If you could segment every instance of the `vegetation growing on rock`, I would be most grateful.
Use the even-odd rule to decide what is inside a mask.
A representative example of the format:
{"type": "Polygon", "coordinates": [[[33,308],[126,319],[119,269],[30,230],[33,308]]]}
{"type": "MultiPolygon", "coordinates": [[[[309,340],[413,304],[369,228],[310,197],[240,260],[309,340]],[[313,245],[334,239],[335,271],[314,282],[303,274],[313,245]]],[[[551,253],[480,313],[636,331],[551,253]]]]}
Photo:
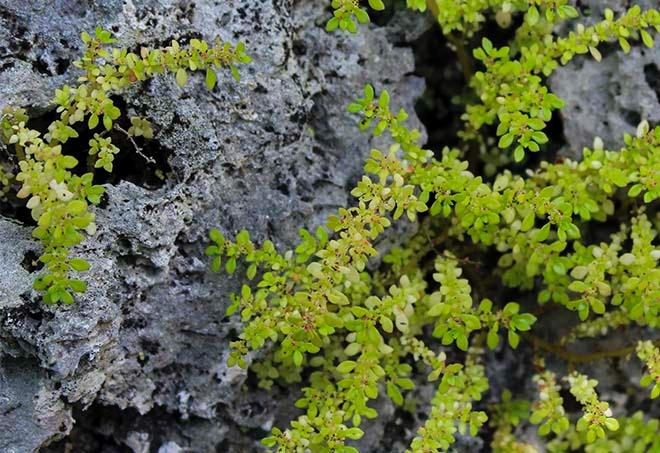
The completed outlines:
{"type": "Polygon", "coordinates": [[[237,66],[250,62],[242,43],[235,46],[218,40],[212,45],[193,38],[188,47],[181,47],[176,40],[164,49],[141,49],[139,55],[124,49],[108,47],[115,41],[107,30],[97,28],[93,36],[83,31],[84,55],[75,64],[82,72],[76,87],[64,86],[56,92],[53,102],[57,107],[58,118],[49,125],[45,134],[31,128],[25,110],[18,108],[7,108],[0,118],[0,140],[12,148],[17,158],[14,175],[4,165],[0,166],[0,182],[5,192],[14,184],[20,186],[16,194],[18,198],[27,200],[26,205],[37,225],[32,235],[43,243],[44,250],[39,259],[47,269],[35,282],[34,288],[44,293],[44,303],[73,303],[75,292],[84,292],[88,286],[85,281],[72,277],[72,272],[84,272],[90,267],[86,260],[71,255],[70,249],[84,240],[85,234],[93,235],[96,231],[95,216],[88,207],[100,203],[105,188],[94,183],[96,168],[112,173],[114,157],[119,151],[108,134],[115,128],[132,137],[152,138],[153,132],[150,123],[145,119],[134,117],[130,118],[131,126],[127,131],[117,125],[121,112],[111,97],[133,84],[142,82],[161,73],[173,73],[179,86],[185,85],[190,71],[204,71],[207,88],[213,89],[217,81],[216,68],[230,70],[235,80],[239,79],[237,66]],[[79,161],[65,148],[68,141],[79,136],[85,128],[94,135],[89,141],[87,169],[79,171],[79,161]]]}
{"type": "MultiPolygon", "coordinates": [[[[550,450],[610,451],[616,445],[635,445],[639,452],[659,447],[650,434],[659,421],[617,413],[597,394],[598,381],[574,369],[559,376],[543,359],[563,359],[569,366],[637,353],[648,371],[640,383],[658,397],[658,343],[654,331],[660,323],[660,253],[657,242],[660,159],[660,128],[643,121],[622,150],[606,150],[598,137],[579,161],[542,162],[523,167],[527,151],[542,152],[552,139],[544,131],[554,112],[564,103],[546,88],[545,77],[580,53],[600,60],[599,44],[615,41],[627,53],[634,39],[653,47],[652,30],[660,30],[660,12],[635,6],[616,19],[608,9],[603,20],[588,28],[578,24],[566,37],[554,34],[555,24],[578,17],[578,11],[565,1],[408,1],[409,8],[431,12],[454,44],[475,95],[465,108],[461,147],[434,151],[423,149],[419,131],[406,127],[407,112],[391,108],[390,95],[369,85],[347,111],[358,116],[360,129],[378,136],[388,133],[393,145],[386,151],[372,150],[364,168],[365,174],[351,193],[357,200],[351,208],[342,208],[314,233],[301,229],[298,248],[280,255],[269,241],[258,248],[242,230],[234,243],[215,229],[208,250],[215,270],[237,271],[237,258],[246,263],[248,282],[233,299],[227,315],[238,313],[246,326],[234,343],[229,365],[251,366],[263,388],[279,383],[305,382],[301,397],[296,404],[303,412],[289,427],[277,427],[262,443],[281,452],[357,452],[352,440],[361,438],[364,420],[379,416],[372,403],[383,393],[399,406],[414,385],[414,373],[423,373],[438,386],[427,421],[409,446],[412,452],[445,451],[460,434],[476,435],[489,419],[494,430],[493,451],[537,451],[532,444],[516,439],[513,429],[523,423],[537,425],[550,450]],[[486,349],[517,348],[524,341],[535,349],[537,374],[528,377],[539,389],[537,401],[512,400],[510,391],[490,414],[480,402],[489,385],[483,360],[486,349]],[[585,337],[599,337],[620,326],[641,326],[639,341],[623,349],[587,354],[574,353],[567,345],[585,337]],[[464,51],[468,38],[477,34],[489,11],[497,13],[501,23],[524,17],[509,46],[497,48],[486,36],[471,55],[464,51]],[[376,255],[375,242],[394,221],[419,222],[419,233],[403,246],[389,251],[378,270],[368,270],[367,261],[376,255]],[[572,311],[580,322],[558,345],[533,333],[549,303],[572,311]],[[473,260],[493,252],[499,257],[491,278],[475,277],[473,260]],[[590,228],[611,220],[619,221],[619,231],[600,241],[585,239],[590,228]],[[513,156],[487,175],[478,174],[495,147],[513,156]],[[582,409],[577,415],[565,409],[561,388],[566,388],[582,409]],[[269,346],[269,353],[254,364],[251,352],[269,346]],[[471,148],[486,161],[469,160],[471,148]],[[518,294],[519,300],[502,299],[502,294],[518,294]]],[[[369,22],[367,7],[353,1],[332,1],[334,13],[326,28],[358,32],[357,23],[369,22]]],[[[368,6],[379,11],[384,4],[370,1],[368,6]]]]}

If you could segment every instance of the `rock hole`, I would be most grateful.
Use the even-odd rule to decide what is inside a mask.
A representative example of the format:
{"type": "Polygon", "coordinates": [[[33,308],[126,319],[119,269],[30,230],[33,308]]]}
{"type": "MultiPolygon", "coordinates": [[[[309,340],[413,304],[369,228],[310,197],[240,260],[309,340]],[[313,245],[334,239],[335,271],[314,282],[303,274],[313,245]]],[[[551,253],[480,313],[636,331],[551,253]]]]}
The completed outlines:
{"type": "Polygon", "coordinates": [[[289,196],[290,194],[289,188],[286,182],[282,182],[278,184],[277,183],[276,189],[281,193],[286,196],[289,196]]]}
{"type": "Polygon", "coordinates": [[[55,70],[58,75],[63,75],[69,67],[71,63],[72,62],[68,59],[62,58],[58,58],[55,62],[55,70]]]}
{"type": "Polygon", "coordinates": [[[51,76],[54,74],[53,73],[50,69],[49,64],[44,60],[42,56],[41,56],[36,59],[36,60],[32,62],[32,66],[35,71],[45,75],[51,76]]]}
{"type": "Polygon", "coordinates": [[[657,65],[653,64],[649,64],[644,67],[644,72],[646,81],[649,85],[654,91],[656,95],[656,99],[660,102],[660,70],[657,65]]]}
{"type": "Polygon", "coordinates": [[[38,271],[42,269],[44,265],[43,263],[39,261],[39,254],[33,250],[28,250],[24,255],[24,257],[21,263],[21,266],[30,273],[38,271]]]}
{"type": "Polygon", "coordinates": [[[622,113],[626,123],[632,126],[637,127],[641,121],[642,119],[640,113],[635,111],[629,110],[624,110],[622,113]]]}
{"type": "Polygon", "coordinates": [[[465,92],[466,84],[455,54],[447,45],[447,40],[438,27],[432,27],[418,38],[413,44],[413,49],[415,60],[415,75],[425,78],[426,86],[424,94],[418,99],[415,105],[415,111],[427,130],[428,140],[424,147],[435,150],[448,146],[452,147],[458,145],[456,132],[463,126],[460,117],[464,110],[463,106],[451,101],[453,98],[465,92]]]}
{"type": "Polygon", "coordinates": [[[297,39],[293,41],[292,49],[295,55],[300,56],[305,55],[307,51],[307,47],[304,41],[300,39],[297,39]]]}
{"type": "Polygon", "coordinates": [[[130,317],[124,319],[121,325],[122,329],[132,329],[136,330],[143,329],[147,326],[147,321],[142,317],[130,317]]]}
{"type": "Polygon", "coordinates": [[[150,355],[154,355],[158,353],[160,348],[157,342],[150,340],[142,338],[140,341],[140,344],[143,351],[144,352],[150,355]]]}
{"type": "Polygon", "coordinates": [[[559,393],[563,399],[566,412],[571,413],[582,411],[582,407],[572,394],[571,394],[569,390],[565,388],[562,388],[559,393]]]}

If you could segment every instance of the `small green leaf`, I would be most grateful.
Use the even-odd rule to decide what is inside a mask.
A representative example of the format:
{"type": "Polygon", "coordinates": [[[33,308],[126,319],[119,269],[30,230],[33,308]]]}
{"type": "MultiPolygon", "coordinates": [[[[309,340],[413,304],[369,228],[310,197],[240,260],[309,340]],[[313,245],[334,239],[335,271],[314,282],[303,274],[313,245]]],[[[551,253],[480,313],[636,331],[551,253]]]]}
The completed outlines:
{"type": "Polygon", "coordinates": [[[186,83],[188,78],[188,75],[185,69],[181,68],[180,68],[176,71],[175,80],[178,86],[182,88],[186,83]]]}
{"type": "Polygon", "coordinates": [[[364,24],[369,23],[370,19],[368,13],[364,10],[360,8],[359,8],[354,11],[355,16],[358,20],[359,23],[364,24]]]}
{"type": "Polygon", "coordinates": [[[271,437],[267,437],[261,440],[261,443],[265,446],[270,448],[275,446],[277,442],[277,438],[273,436],[269,436],[271,437]]]}
{"type": "Polygon", "coordinates": [[[388,107],[389,105],[390,100],[388,92],[385,90],[383,90],[379,98],[378,104],[380,108],[384,109],[388,107]]]}
{"type": "Polygon", "coordinates": [[[592,309],[594,313],[599,314],[601,315],[605,313],[606,309],[604,304],[601,300],[597,299],[592,299],[591,302],[591,309],[592,309]]]}
{"type": "Polygon", "coordinates": [[[520,162],[524,159],[525,155],[525,153],[523,147],[519,145],[520,146],[517,146],[514,152],[514,158],[515,162],[520,162]]]}
{"type": "Polygon", "coordinates": [[[385,6],[382,0],[369,0],[369,2],[368,2],[370,7],[375,10],[380,11],[385,9],[385,6]]]}
{"type": "Polygon", "coordinates": [[[88,286],[86,282],[81,280],[69,280],[69,287],[75,292],[82,293],[86,291],[88,286]]]}
{"type": "Polygon", "coordinates": [[[302,353],[300,351],[296,350],[293,354],[293,361],[295,365],[295,366],[299,367],[302,365],[303,357],[302,353]]]}
{"type": "Polygon", "coordinates": [[[399,406],[403,404],[403,397],[398,387],[390,382],[388,382],[387,385],[387,393],[394,403],[399,406]]]}
{"type": "Polygon", "coordinates": [[[467,351],[469,346],[468,341],[468,339],[466,335],[459,335],[456,339],[456,343],[457,347],[463,351],[467,351]]]}
{"type": "Polygon", "coordinates": [[[520,340],[520,336],[512,330],[509,330],[508,335],[508,341],[510,345],[513,349],[517,348],[518,345],[520,340]]]}
{"type": "Polygon", "coordinates": [[[233,274],[236,268],[237,262],[236,263],[236,258],[232,257],[227,262],[225,266],[226,272],[229,274],[233,274]]]}
{"type": "Polygon", "coordinates": [[[83,201],[81,200],[73,200],[69,202],[67,206],[67,210],[73,215],[79,215],[85,212],[87,208],[87,204],[83,201]]]}
{"type": "Polygon", "coordinates": [[[588,285],[581,281],[577,280],[568,285],[568,289],[571,291],[579,293],[586,291],[589,287],[588,285]]]}
{"type": "Polygon", "coordinates": [[[257,267],[254,263],[250,265],[247,270],[246,275],[249,280],[252,280],[255,276],[257,271],[257,267]]]}
{"type": "Polygon", "coordinates": [[[619,422],[614,418],[606,418],[605,422],[604,423],[607,428],[611,431],[617,431],[619,428],[619,422]]]}
{"type": "Polygon", "coordinates": [[[350,343],[345,349],[344,351],[348,356],[352,356],[356,354],[361,350],[362,346],[358,343],[350,343]]]}
{"type": "Polygon", "coordinates": [[[528,11],[526,17],[527,21],[530,26],[534,26],[538,23],[540,18],[540,14],[538,10],[535,6],[531,6],[528,11]]]}
{"type": "Polygon", "coordinates": [[[445,308],[444,304],[440,303],[434,305],[428,310],[427,315],[428,316],[433,317],[440,316],[445,308]]]}
{"type": "Polygon", "coordinates": [[[111,117],[109,115],[105,114],[103,116],[103,124],[106,130],[110,130],[112,127],[113,122],[111,117]]]}
{"type": "Polygon", "coordinates": [[[628,192],[628,196],[633,197],[635,197],[641,193],[644,188],[645,187],[641,184],[636,184],[632,186],[628,192]]]}
{"type": "Polygon", "coordinates": [[[597,48],[593,46],[589,46],[589,51],[595,60],[599,62],[602,60],[602,56],[600,52],[597,48]]]}
{"type": "Polygon", "coordinates": [[[525,232],[529,230],[534,226],[535,220],[536,217],[534,212],[530,212],[532,213],[527,214],[524,218],[521,225],[521,231],[525,232]]]}
{"type": "Polygon", "coordinates": [[[73,304],[74,303],[74,299],[70,292],[66,291],[67,290],[63,290],[59,292],[60,298],[60,299],[64,304],[69,305],[73,304]]]}
{"type": "Polygon", "coordinates": [[[339,20],[337,17],[333,17],[327,22],[326,26],[326,30],[327,32],[331,32],[335,30],[339,27],[339,20]]]}
{"type": "Polygon", "coordinates": [[[350,360],[346,360],[346,361],[341,362],[336,368],[339,373],[343,374],[347,374],[349,373],[356,367],[357,363],[354,361],[350,360]]]}
{"type": "Polygon", "coordinates": [[[495,328],[491,328],[488,333],[487,338],[487,345],[489,349],[493,350],[498,346],[499,342],[499,336],[496,329],[495,328]]]}
{"type": "Polygon", "coordinates": [[[211,270],[214,272],[219,272],[220,268],[221,268],[222,260],[221,256],[216,256],[213,260],[211,266],[211,270]]]}
{"type": "Polygon", "coordinates": [[[363,436],[364,432],[361,429],[356,427],[353,427],[348,429],[344,432],[347,438],[355,440],[359,439],[363,436]]]}
{"type": "Polygon", "coordinates": [[[217,76],[214,70],[210,68],[208,68],[206,72],[206,75],[205,82],[208,89],[211,90],[215,87],[217,80],[217,76]]]}
{"type": "Polygon", "coordinates": [[[515,137],[513,133],[507,133],[500,138],[498,145],[499,148],[504,149],[508,148],[513,142],[513,141],[515,137]]]}
{"type": "Polygon", "coordinates": [[[385,316],[381,316],[380,319],[380,323],[384,331],[388,333],[392,333],[393,331],[393,323],[391,319],[389,317],[385,316]]]}
{"type": "Polygon", "coordinates": [[[224,236],[219,230],[214,228],[210,230],[209,234],[209,238],[213,241],[222,245],[224,242],[224,236]]]}
{"type": "Polygon", "coordinates": [[[644,44],[649,48],[653,48],[654,44],[654,42],[653,38],[646,30],[642,29],[641,28],[640,33],[641,37],[644,44]]]}
{"type": "Polygon", "coordinates": [[[90,266],[90,265],[86,260],[79,258],[74,258],[69,261],[69,264],[74,271],[83,272],[89,270],[90,266]]]}

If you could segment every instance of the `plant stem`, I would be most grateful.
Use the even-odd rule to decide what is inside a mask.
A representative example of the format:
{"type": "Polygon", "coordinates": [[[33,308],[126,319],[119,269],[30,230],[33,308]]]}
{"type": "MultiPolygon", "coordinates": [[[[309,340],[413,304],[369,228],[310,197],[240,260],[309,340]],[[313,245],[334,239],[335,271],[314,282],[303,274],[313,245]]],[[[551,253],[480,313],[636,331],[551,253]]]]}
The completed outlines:
{"type": "Polygon", "coordinates": [[[438,19],[437,18],[439,14],[439,9],[436,0],[426,0],[426,1],[428,8],[436,19],[438,19]]]}
{"type": "Polygon", "coordinates": [[[635,351],[636,344],[621,348],[591,353],[577,353],[570,351],[563,347],[547,341],[529,332],[522,333],[524,338],[532,343],[535,348],[541,349],[563,359],[572,364],[581,363],[589,363],[609,358],[625,357],[635,351]]]}
{"type": "Polygon", "coordinates": [[[132,144],[134,147],[134,151],[140,156],[148,163],[152,164],[156,164],[156,162],[153,158],[148,156],[143,153],[141,149],[137,144],[134,139],[129,132],[121,127],[117,123],[113,127],[123,133],[132,144]]]}
{"type": "Polygon", "coordinates": [[[449,43],[453,46],[459,61],[465,80],[469,83],[472,78],[474,74],[474,67],[471,58],[466,49],[464,41],[460,37],[450,34],[446,36],[449,43]]]}

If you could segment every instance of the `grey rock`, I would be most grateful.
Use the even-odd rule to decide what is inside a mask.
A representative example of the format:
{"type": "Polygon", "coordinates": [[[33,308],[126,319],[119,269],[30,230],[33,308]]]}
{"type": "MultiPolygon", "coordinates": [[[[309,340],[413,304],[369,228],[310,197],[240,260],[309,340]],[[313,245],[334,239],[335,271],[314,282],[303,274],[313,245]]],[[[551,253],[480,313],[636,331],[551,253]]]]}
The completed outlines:
{"type": "MultiPolygon", "coordinates": [[[[20,295],[30,287],[32,277],[29,271],[21,264],[26,258],[31,256],[30,252],[38,249],[38,247],[31,238],[29,232],[19,224],[0,218],[0,236],[3,240],[3,247],[0,248],[0,263],[5,263],[8,265],[0,266],[0,309],[6,309],[18,307],[24,303],[20,295]]],[[[0,351],[3,345],[0,342],[0,351]]]]}
{"type": "Polygon", "coordinates": [[[62,437],[71,429],[73,421],[70,412],[49,380],[45,371],[32,360],[5,357],[0,360],[0,417],[0,451],[11,453],[19,453],[33,451],[62,437]]]}
{"type": "MultiPolygon", "coordinates": [[[[201,76],[194,76],[183,90],[169,76],[158,77],[119,96],[127,114],[150,118],[157,132],[149,147],[167,172],[164,182],[135,170],[148,166],[124,148],[125,164],[117,166],[118,180],[107,186],[107,203],[96,210],[98,231],[74,252],[93,263],[88,273],[89,289],[73,306],[44,307],[30,286],[35,275],[21,266],[27,251],[39,248],[30,238],[30,228],[0,219],[0,259],[0,356],[24,357],[25,369],[14,367],[5,379],[17,398],[27,401],[40,394],[38,409],[0,414],[0,446],[10,445],[18,452],[29,452],[71,431],[69,412],[74,407],[79,428],[67,442],[77,451],[117,451],[111,446],[94,443],[106,438],[134,451],[213,451],[221,444],[226,451],[256,451],[264,429],[285,421],[274,417],[281,406],[293,404],[296,394],[243,393],[246,372],[226,366],[228,344],[242,327],[237,320],[224,318],[230,292],[238,287],[241,278],[210,274],[203,250],[208,229],[218,227],[230,236],[247,227],[256,242],[271,238],[282,251],[295,245],[299,226],[314,228],[338,207],[352,203],[348,191],[360,175],[364,158],[372,145],[344,109],[367,82],[389,90],[394,103],[413,113],[413,103],[424,89],[423,81],[413,76],[414,62],[411,50],[390,41],[387,29],[373,27],[357,35],[324,32],[325,2],[272,0],[245,2],[127,0],[123,2],[60,0],[48,3],[0,0],[0,108],[6,104],[27,106],[32,115],[50,114],[49,100],[57,86],[75,82],[76,72],[71,63],[80,53],[79,33],[99,25],[113,30],[121,47],[158,46],[174,38],[184,41],[192,37],[245,41],[254,62],[242,69],[240,85],[224,75],[213,93],[206,90],[201,76]],[[36,418],[44,416],[47,422],[41,426],[36,418]]],[[[413,114],[412,124],[421,128],[413,114]]]]}
{"type": "MultiPolygon", "coordinates": [[[[580,158],[584,147],[592,147],[595,137],[601,137],[607,149],[619,149],[623,144],[624,133],[634,133],[640,121],[647,120],[652,124],[660,123],[660,47],[655,46],[652,50],[637,44],[628,55],[613,45],[612,50],[603,51],[603,59],[599,63],[589,56],[579,56],[566,66],[556,70],[549,80],[552,91],[565,101],[566,105],[560,112],[562,118],[567,145],[562,154],[575,158],[580,158]]],[[[614,2],[592,2],[594,10],[599,11],[608,5],[616,9],[614,2]]]]}
{"type": "Polygon", "coordinates": [[[179,445],[175,442],[170,441],[164,444],[158,449],[158,453],[179,453],[183,452],[183,451],[179,445]]]}

